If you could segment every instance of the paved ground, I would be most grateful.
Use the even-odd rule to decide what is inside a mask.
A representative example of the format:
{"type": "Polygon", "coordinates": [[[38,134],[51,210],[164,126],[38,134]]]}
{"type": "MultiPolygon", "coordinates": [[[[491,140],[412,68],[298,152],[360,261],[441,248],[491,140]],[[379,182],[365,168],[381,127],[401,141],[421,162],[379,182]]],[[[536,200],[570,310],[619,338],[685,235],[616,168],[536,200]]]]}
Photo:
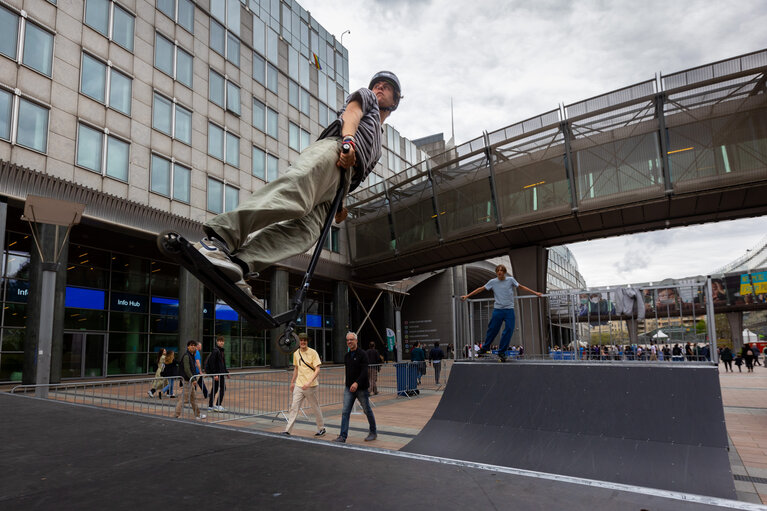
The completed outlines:
{"type": "Polygon", "coordinates": [[[731,445],[730,457],[739,500],[767,504],[767,369],[763,366],[756,366],[753,373],[730,373],[720,372],[720,380],[722,388],[726,423],[731,445]]]}
{"type": "MultiPolygon", "coordinates": [[[[753,373],[725,373],[720,365],[720,376],[727,429],[731,445],[730,456],[738,499],[744,502],[767,504],[767,367],[756,366],[753,373]]],[[[384,394],[372,398],[379,432],[378,440],[369,445],[362,440],[367,433],[367,422],[363,413],[352,414],[348,443],[390,450],[399,450],[418,434],[434,412],[441,396],[440,389],[431,382],[418,397],[411,399],[384,394]]],[[[281,417],[240,420],[232,420],[225,415],[210,414],[205,422],[270,432],[281,432],[284,428],[284,421],[281,417]]],[[[336,405],[323,407],[328,434],[322,440],[331,441],[337,434],[340,427],[340,407],[336,405]]],[[[293,432],[295,436],[312,438],[316,429],[313,418],[309,415],[298,419],[293,432]]],[[[163,415],[168,416],[168,408],[163,415]]],[[[166,406],[171,404],[164,400],[166,406]]]]}

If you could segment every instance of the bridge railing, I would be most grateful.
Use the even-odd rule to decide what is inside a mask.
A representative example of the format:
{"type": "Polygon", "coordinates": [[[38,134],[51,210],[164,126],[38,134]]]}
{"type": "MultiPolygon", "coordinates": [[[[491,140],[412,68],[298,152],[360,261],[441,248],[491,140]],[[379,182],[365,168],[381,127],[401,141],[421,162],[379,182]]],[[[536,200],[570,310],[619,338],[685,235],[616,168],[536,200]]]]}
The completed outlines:
{"type": "Polygon", "coordinates": [[[353,262],[358,263],[416,250],[422,246],[581,211],[663,198],[667,195],[711,190],[765,179],[767,172],[767,95],[766,91],[767,49],[649,80],[553,110],[470,141],[408,169],[368,189],[356,191],[349,200],[350,217],[347,223],[353,262]]]}

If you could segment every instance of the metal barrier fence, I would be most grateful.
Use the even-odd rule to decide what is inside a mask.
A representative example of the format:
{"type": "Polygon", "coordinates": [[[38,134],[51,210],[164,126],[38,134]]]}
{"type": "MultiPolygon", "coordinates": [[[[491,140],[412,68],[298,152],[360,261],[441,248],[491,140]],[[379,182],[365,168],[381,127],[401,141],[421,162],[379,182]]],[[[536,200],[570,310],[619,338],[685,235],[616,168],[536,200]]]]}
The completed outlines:
{"type": "MultiPolygon", "coordinates": [[[[539,298],[532,296],[518,296],[515,308],[516,316],[516,327],[510,342],[510,357],[517,358],[521,353],[525,359],[623,361],[677,361],[718,362],[713,332],[713,307],[705,297],[711,296],[711,282],[705,279],[689,279],[668,285],[572,290],[551,293],[539,298]]],[[[469,358],[474,355],[476,345],[482,346],[495,302],[491,299],[469,300],[467,337],[459,340],[456,352],[458,357],[469,358]]],[[[501,329],[494,340],[493,346],[500,344],[501,329]]]]}
{"type": "MultiPolygon", "coordinates": [[[[206,421],[246,427],[253,418],[285,420],[292,400],[290,389],[292,369],[239,372],[216,375],[196,375],[192,380],[196,402],[201,414],[207,415],[206,421]],[[224,381],[224,391],[220,409],[210,408],[218,404],[219,392],[213,397],[213,379],[217,376],[224,381]],[[204,383],[208,397],[203,392],[200,380],[204,383]]],[[[183,395],[190,387],[189,382],[182,382],[180,377],[162,378],[174,382],[175,398],[161,392],[148,393],[157,379],[147,378],[39,385],[20,385],[13,388],[10,393],[32,395],[54,400],[127,411],[132,413],[176,417],[177,406],[183,395]]],[[[434,381],[434,369],[418,362],[375,365],[377,394],[371,393],[372,403],[381,398],[403,397],[408,398],[415,396],[422,390],[439,390],[449,376],[451,361],[443,361],[439,386],[434,381]]],[[[321,407],[339,407],[343,402],[345,371],[344,366],[329,366],[320,370],[318,398],[321,407]]],[[[195,418],[187,397],[181,405],[181,418],[195,418]]]]}

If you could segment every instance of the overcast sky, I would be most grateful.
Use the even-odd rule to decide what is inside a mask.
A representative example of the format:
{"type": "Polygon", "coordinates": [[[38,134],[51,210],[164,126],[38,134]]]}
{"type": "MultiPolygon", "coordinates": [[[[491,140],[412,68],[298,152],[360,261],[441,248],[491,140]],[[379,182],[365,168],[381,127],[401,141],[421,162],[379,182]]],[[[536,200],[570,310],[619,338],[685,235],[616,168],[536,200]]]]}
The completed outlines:
{"type": "MultiPolygon", "coordinates": [[[[399,108],[388,120],[405,138],[414,139],[440,132],[451,138],[451,97],[453,101],[457,144],[559,107],[656,77],[656,73],[669,74],[696,66],[767,48],[767,2],[731,0],[725,3],[710,0],[677,2],[646,0],[642,2],[549,0],[520,1],[354,0],[331,2],[324,0],[298,0],[336,38],[349,29],[342,39],[350,54],[350,89],[366,86],[371,75],[382,68],[394,71],[401,79],[404,97],[399,108]]],[[[570,245],[589,286],[650,281],[708,273],[741,255],[767,234],[767,217],[669,230],[570,245]]]]}

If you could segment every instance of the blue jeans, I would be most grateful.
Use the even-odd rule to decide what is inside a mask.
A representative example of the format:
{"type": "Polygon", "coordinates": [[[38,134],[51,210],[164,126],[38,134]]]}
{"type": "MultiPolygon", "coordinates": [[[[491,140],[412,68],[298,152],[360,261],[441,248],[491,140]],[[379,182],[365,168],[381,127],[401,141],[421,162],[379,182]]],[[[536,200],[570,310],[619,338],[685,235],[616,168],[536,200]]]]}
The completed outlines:
{"type": "Polygon", "coordinates": [[[160,392],[162,393],[167,391],[169,395],[173,395],[173,391],[174,381],[176,380],[170,379],[167,381],[169,382],[160,392]]]}
{"type": "Polygon", "coordinates": [[[502,334],[499,349],[499,353],[504,353],[508,349],[515,326],[515,314],[514,309],[497,309],[496,307],[493,311],[487,330],[485,341],[481,348],[486,351],[489,351],[493,340],[498,333],[503,323],[505,322],[505,328],[502,334]]]}
{"type": "Polygon", "coordinates": [[[370,433],[376,433],[377,430],[375,420],[369,401],[369,394],[368,390],[358,390],[352,394],[348,388],[344,388],[344,395],[340,436],[346,439],[348,434],[350,414],[353,406],[354,400],[358,400],[368,420],[370,433]]]}

